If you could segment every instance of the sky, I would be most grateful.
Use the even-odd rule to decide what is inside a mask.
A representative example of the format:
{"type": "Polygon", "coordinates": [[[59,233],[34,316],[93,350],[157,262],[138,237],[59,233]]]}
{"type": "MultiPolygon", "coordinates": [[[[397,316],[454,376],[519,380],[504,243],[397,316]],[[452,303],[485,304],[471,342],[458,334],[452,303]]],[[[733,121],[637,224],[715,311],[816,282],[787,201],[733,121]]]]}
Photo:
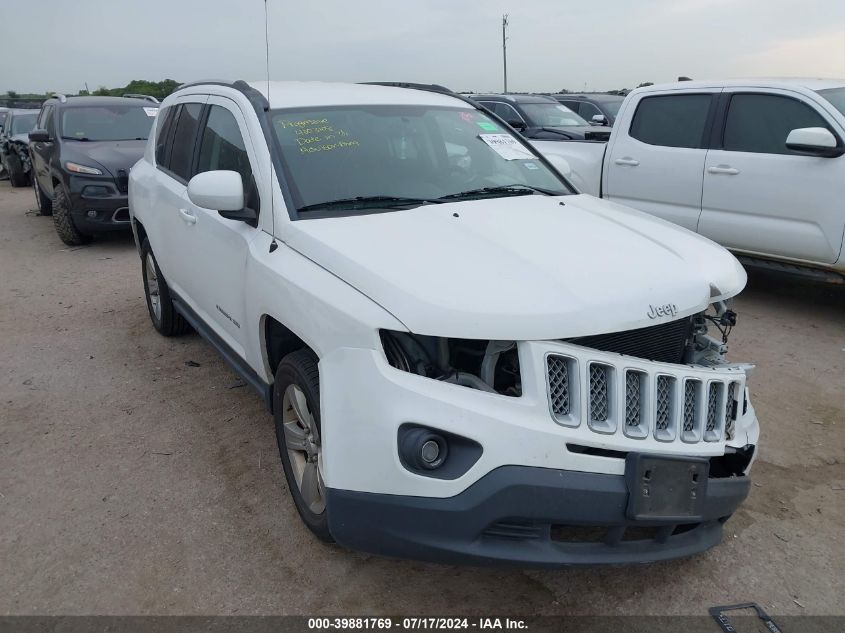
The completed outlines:
{"type": "MultiPolygon", "coordinates": [[[[845,0],[604,0],[597,2],[548,0],[269,0],[270,75],[273,80],[404,81],[441,84],[458,91],[501,91],[502,85],[501,14],[509,13],[508,46],[509,89],[513,91],[602,90],[636,87],[639,83],[673,81],[682,74],[696,79],[760,76],[845,77],[845,0]]],[[[208,78],[257,80],[265,78],[264,0],[0,0],[4,23],[17,26],[3,29],[0,57],[0,92],[75,92],[86,87],[121,87],[133,79],[189,81],[208,78]]]]}

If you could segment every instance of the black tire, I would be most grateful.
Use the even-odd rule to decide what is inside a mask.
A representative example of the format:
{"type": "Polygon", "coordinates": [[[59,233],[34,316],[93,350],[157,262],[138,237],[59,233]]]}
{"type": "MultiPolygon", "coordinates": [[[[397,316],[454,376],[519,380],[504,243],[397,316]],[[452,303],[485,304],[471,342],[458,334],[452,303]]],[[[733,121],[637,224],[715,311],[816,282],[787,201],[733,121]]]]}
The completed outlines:
{"type": "Polygon", "coordinates": [[[148,239],[144,239],[141,249],[141,267],[145,296],[149,314],[154,327],[160,334],[170,337],[182,335],[190,331],[191,327],[181,314],[174,307],[171,294],[159,268],[148,239]],[[151,263],[153,269],[154,281],[157,286],[156,293],[151,294],[152,279],[148,272],[151,263]],[[155,301],[154,297],[158,297],[159,307],[158,314],[155,308],[155,301]]]}
{"type": "Polygon", "coordinates": [[[323,494],[324,504],[321,512],[315,513],[304,499],[295,475],[290,453],[286,444],[284,423],[285,415],[285,394],[289,386],[294,385],[300,389],[306,400],[308,409],[313,417],[319,435],[321,430],[320,417],[320,398],[318,358],[310,349],[302,349],[291,353],[284,357],[276,370],[274,386],[274,417],[278,447],[288,487],[297,510],[304,523],[324,543],[334,543],[328,528],[327,517],[327,509],[325,505],[325,488],[323,494]]]}
{"type": "Polygon", "coordinates": [[[80,232],[75,225],[70,212],[70,202],[64,188],[59,184],[54,185],[54,193],[52,207],[54,225],[59,236],[64,243],[70,246],[78,246],[88,243],[91,239],[90,235],[80,232]]]}
{"type": "Polygon", "coordinates": [[[28,174],[23,172],[19,172],[15,170],[11,170],[7,168],[8,173],[11,186],[15,188],[26,186],[28,183],[28,174]]]}
{"type": "Polygon", "coordinates": [[[34,174],[32,174],[31,179],[36,199],[39,215],[46,216],[52,215],[52,200],[42,192],[37,180],[34,174]]]}

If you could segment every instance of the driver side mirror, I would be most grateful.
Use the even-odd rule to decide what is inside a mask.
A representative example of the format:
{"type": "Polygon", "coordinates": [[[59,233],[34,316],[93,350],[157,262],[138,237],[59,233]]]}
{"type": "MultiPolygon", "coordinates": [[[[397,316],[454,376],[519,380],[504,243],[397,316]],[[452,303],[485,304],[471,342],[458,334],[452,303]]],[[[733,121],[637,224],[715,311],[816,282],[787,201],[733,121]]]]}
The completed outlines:
{"type": "Polygon", "coordinates": [[[786,141],[787,148],[795,152],[805,155],[823,157],[836,157],[845,153],[845,149],[839,145],[838,140],[829,129],[818,127],[794,129],[790,132],[786,141]]]}
{"type": "Polygon", "coordinates": [[[591,121],[596,124],[606,126],[609,124],[606,116],[602,114],[599,114],[592,116],[591,121]]]}
{"type": "Polygon", "coordinates": [[[512,120],[510,121],[506,121],[509,126],[517,131],[522,132],[526,130],[527,126],[525,122],[520,120],[512,120]]]}
{"type": "Polygon", "coordinates": [[[28,137],[31,142],[48,142],[51,140],[48,131],[44,129],[35,129],[28,133],[28,137]]]}
{"type": "Polygon", "coordinates": [[[254,209],[244,208],[244,194],[242,178],[238,172],[227,170],[215,170],[197,174],[189,181],[187,191],[189,200],[198,207],[215,210],[224,218],[244,222],[253,226],[257,226],[257,213],[254,209]]]}

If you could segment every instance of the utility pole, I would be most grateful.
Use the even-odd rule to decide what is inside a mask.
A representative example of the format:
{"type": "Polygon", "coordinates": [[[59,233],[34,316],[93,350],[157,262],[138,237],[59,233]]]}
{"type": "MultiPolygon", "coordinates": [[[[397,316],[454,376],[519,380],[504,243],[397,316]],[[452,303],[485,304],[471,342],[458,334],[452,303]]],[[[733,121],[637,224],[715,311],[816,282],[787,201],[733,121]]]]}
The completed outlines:
{"type": "Polygon", "coordinates": [[[502,23],[502,35],[503,57],[503,69],[504,89],[504,93],[508,94],[507,71],[507,50],[506,43],[507,39],[506,32],[508,25],[508,14],[503,14],[502,23]]]}

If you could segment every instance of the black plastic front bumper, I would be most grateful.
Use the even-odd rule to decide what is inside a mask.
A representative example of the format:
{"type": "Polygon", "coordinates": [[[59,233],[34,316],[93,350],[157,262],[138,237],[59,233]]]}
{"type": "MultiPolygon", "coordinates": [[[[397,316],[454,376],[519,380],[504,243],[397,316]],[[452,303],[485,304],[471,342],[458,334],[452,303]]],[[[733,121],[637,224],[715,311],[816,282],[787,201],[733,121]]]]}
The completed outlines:
{"type": "Polygon", "coordinates": [[[505,465],[491,472],[460,494],[444,499],[377,494],[333,489],[327,491],[329,530],[339,544],[354,549],[389,556],[448,563],[534,567],[645,563],[695,555],[721,542],[723,524],[747,496],[751,485],[748,477],[709,479],[700,522],[689,524],[631,521],[626,516],[628,492],[623,476],[505,465]]]}
{"type": "Polygon", "coordinates": [[[83,233],[98,233],[118,231],[132,231],[128,209],[128,196],[126,192],[118,189],[113,180],[106,177],[98,178],[79,177],[75,176],[70,178],[69,187],[69,194],[71,206],[71,214],[75,226],[83,233]]]}

